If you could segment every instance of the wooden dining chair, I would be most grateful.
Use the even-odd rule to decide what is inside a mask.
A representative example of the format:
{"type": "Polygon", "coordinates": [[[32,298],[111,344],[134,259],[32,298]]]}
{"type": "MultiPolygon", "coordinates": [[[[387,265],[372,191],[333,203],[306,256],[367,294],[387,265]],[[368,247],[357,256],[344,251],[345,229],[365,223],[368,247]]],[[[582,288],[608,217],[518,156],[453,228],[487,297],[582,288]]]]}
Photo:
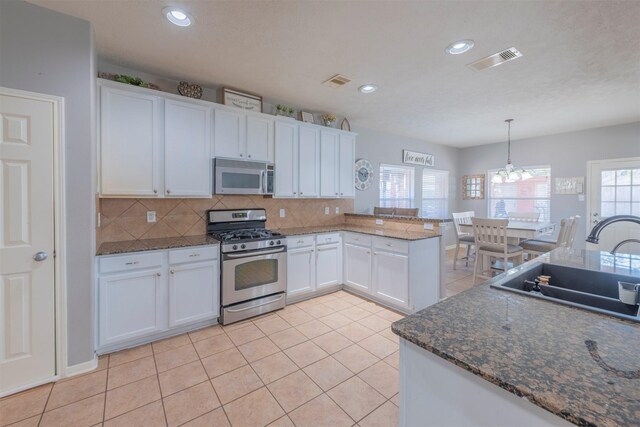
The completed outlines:
{"type": "Polygon", "coordinates": [[[471,218],[473,233],[475,238],[476,250],[476,257],[474,269],[474,283],[475,285],[477,278],[489,279],[493,276],[484,273],[484,258],[488,257],[490,263],[492,257],[501,260],[506,271],[510,259],[518,260],[522,264],[524,252],[521,246],[508,243],[507,234],[508,219],[497,219],[477,218],[471,218]],[[479,266],[481,270],[478,271],[479,266]]]}
{"type": "Polygon", "coordinates": [[[529,222],[539,222],[540,212],[508,212],[508,217],[510,221],[529,222]]]}
{"type": "Polygon", "coordinates": [[[376,206],[375,208],[374,206],[374,215],[393,215],[394,213],[395,208],[391,207],[392,208],[384,207],[380,207],[376,206]]]}
{"type": "Polygon", "coordinates": [[[417,217],[419,209],[417,208],[395,208],[393,215],[406,216],[417,217]]]}
{"type": "Polygon", "coordinates": [[[475,245],[475,239],[472,233],[468,233],[461,231],[461,224],[471,225],[471,218],[475,216],[475,211],[468,211],[466,212],[452,213],[453,220],[456,236],[456,247],[454,256],[453,269],[456,270],[457,259],[464,259],[467,267],[469,260],[471,247],[475,245]],[[461,245],[466,245],[466,254],[464,258],[459,258],[459,253],[461,245]]]}
{"type": "Polygon", "coordinates": [[[561,220],[560,227],[558,234],[555,238],[542,236],[538,238],[525,240],[520,243],[520,245],[528,256],[530,258],[549,252],[554,249],[561,247],[572,248],[576,234],[578,219],[581,217],[577,215],[561,220]]]}

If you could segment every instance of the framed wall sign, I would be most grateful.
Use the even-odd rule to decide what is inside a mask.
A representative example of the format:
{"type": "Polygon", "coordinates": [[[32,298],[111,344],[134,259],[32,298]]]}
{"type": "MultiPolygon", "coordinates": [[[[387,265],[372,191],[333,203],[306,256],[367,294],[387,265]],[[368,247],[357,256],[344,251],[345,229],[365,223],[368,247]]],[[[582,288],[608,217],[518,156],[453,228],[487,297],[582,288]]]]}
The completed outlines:
{"type": "Polygon", "coordinates": [[[416,152],[407,150],[403,150],[403,163],[408,164],[413,164],[425,166],[434,166],[434,156],[431,154],[416,152]]]}
{"type": "Polygon", "coordinates": [[[309,123],[313,124],[314,122],[314,117],[312,113],[301,111],[300,113],[301,117],[301,120],[306,123],[309,123]]]}
{"type": "Polygon", "coordinates": [[[463,200],[481,200],[485,198],[484,192],[485,190],[485,174],[478,174],[476,175],[464,175],[462,184],[463,192],[462,196],[463,200]]]}
{"type": "Polygon", "coordinates": [[[263,101],[261,96],[250,94],[227,88],[222,88],[223,98],[223,104],[225,105],[232,106],[250,111],[262,112],[263,101]]]}
{"type": "Polygon", "coordinates": [[[553,193],[559,195],[584,194],[584,177],[555,177],[554,180],[553,193]]]}

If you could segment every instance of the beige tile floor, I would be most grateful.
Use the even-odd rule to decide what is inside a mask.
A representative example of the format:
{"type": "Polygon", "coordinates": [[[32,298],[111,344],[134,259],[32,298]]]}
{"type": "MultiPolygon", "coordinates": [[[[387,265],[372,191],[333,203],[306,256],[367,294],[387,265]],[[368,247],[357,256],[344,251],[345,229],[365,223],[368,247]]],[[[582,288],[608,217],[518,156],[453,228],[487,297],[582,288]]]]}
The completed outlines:
{"type": "MultiPolygon", "coordinates": [[[[465,265],[465,260],[458,260],[456,270],[453,270],[454,249],[446,250],[445,268],[446,297],[449,297],[473,287],[473,278],[474,258],[471,259],[468,266],[465,265]]],[[[462,247],[460,251],[461,256],[464,256],[464,247],[462,247]]]]}
{"type": "MultiPolygon", "coordinates": [[[[0,426],[154,426],[332,426],[397,426],[399,401],[398,338],[390,330],[391,323],[403,316],[343,291],[331,294],[288,306],[283,310],[241,323],[223,327],[218,325],[101,357],[96,371],[29,390],[0,400],[0,426]]],[[[447,297],[472,286],[472,266],[465,268],[463,261],[455,272],[452,267],[453,252],[448,250],[446,266],[447,297]]]]}

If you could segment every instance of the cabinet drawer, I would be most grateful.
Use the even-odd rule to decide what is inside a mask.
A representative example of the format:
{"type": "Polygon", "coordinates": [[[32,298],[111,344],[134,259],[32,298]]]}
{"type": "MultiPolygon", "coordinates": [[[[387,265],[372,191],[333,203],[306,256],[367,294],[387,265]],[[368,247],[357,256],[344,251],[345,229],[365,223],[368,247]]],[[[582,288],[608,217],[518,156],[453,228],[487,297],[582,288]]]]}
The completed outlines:
{"type": "Polygon", "coordinates": [[[314,235],[302,235],[298,236],[288,236],[287,241],[287,247],[292,249],[306,247],[314,245],[314,235]]]}
{"type": "Polygon", "coordinates": [[[169,251],[169,264],[176,264],[188,262],[194,262],[218,259],[219,247],[217,246],[197,246],[195,247],[190,247],[185,249],[173,250],[169,251]]]}
{"type": "Polygon", "coordinates": [[[142,252],[136,254],[117,256],[101,257],[99,261],[99,272],[104,273],[119,272],[145,268],[149,268],[162,266],[163,262],[163,254],[160,252],[154,252],[150,253],[142,252]]]}
{"type": "Polygon", "coordinates": [[[409,242],[404,240],[388,238],[374,237],[373,240],[373,245],[374,249],[396,252],[405,254],[409,254],[409,242]]]}
{"type": "Polygon", "coordinates": [[[340,233],[326,233],[324,234],[318,234],[316,237],[316,244],[319,245],[327,244],[340,243],[341,240],[340,233]]]}
{"type": "Polygon", "coordinates": [[[357,233],[345,233],[345,238],[344,236],[345,243],[349,243],[362,246],[371,246],[371,236],[363,234],[357,233]]]}

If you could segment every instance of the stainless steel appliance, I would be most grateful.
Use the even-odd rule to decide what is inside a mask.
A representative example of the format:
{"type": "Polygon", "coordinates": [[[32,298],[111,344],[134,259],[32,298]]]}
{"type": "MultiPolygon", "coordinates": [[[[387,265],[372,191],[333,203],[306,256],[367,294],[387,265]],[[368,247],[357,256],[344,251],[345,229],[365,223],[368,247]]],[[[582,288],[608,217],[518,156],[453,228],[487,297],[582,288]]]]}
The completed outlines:
{"type": "Polygon", "coordinates": [[[228,210],[207,210],[207,233],[221,241],[221,323],[225,325],[281,308],[285,306],[285,295],[287,283],[287,243],[285,235],[265,229],[266,213],[264,209],[232,209],[228,210]]]}
{"type": "Polygon", "coordinates": [[[250,161],[243,161],[220,158],[213,159],[214,165],[213,184],[214,194],[227,195],[250,194],[261,194],[266,195],[273,194],[274,190],[274,165],[269,163],[250,161]]]}

